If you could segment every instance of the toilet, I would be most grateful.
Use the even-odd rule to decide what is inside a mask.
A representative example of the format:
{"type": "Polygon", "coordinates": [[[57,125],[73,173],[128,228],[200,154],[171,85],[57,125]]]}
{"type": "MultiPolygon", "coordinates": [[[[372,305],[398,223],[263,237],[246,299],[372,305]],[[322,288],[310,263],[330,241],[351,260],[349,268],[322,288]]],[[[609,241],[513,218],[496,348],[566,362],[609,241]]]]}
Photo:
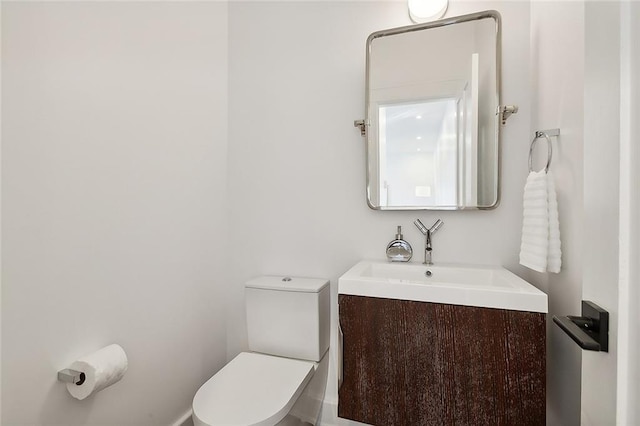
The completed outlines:
{"type": "Polygon", "coordinates": [[[200,387],[193,400],[193,426],[275,426],[315,425],[322,405],[328,375],[330,308],[329,281],[324,279],[264,276],[250,280],[245,285],[245,296],[249,352],[242,352],[200,387]]]}

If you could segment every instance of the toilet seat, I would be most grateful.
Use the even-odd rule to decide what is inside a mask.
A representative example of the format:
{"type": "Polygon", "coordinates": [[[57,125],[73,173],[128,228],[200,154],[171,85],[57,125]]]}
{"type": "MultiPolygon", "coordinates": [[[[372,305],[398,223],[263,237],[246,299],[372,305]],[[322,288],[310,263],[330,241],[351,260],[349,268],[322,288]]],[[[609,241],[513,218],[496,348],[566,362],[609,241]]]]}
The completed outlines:
{"type": "Polygon", "coordinates": [[[285,417],[314,374],[315,363],[255,353],[242,352],[203,385],[196,394],[193,401],[193,417],[195,426],[233,426],[273,426],[285,417]]]}

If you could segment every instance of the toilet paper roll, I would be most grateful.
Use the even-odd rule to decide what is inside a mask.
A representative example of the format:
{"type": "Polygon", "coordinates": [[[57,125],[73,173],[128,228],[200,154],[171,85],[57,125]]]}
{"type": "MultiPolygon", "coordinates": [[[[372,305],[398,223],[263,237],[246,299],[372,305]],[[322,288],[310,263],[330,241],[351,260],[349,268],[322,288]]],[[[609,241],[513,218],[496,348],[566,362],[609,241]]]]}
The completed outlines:
{"type": "Polygon", "coordinates": [[[67,388],[70,394],[78,400],[82,400],[95,393],[117,382],[122,379],[128,367],[128,362],[126,354],[121,346],[116,344],[112,344],[97,351],[91,354],[81,358],[71,364],[69,368],[84,373],[86,379],[81,384],[67,383],[67,388]]]}

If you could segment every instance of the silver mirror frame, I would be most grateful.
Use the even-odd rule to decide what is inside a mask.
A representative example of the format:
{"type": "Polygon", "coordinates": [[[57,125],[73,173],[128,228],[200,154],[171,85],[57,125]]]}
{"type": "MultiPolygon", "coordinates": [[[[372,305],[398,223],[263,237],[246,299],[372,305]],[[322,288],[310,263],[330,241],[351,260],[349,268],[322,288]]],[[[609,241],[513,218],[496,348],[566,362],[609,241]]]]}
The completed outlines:
{"type": "Polygon", "coordinates": [[[373,33],[367,38],[366,45],[365,99],[365,120],[355,120],[354,126],[361,128],[361,135],[365,137],[366,149],[366,197],[368,206],[374,210],[390,211],[413,210],[431,210],[436,211],[453,210],[491,210],[497,208],[501,199],[502,151],[501,134],[500,129],[507,117],[501,105],[501,94],[502,90],[501,79],[501,15],[494,9],[480,12],[448,18],[436,21],[377,31],[373,33]],[[496,27],[496,97],[495,126],[495,138],[497,146],[496,200],[494,204],[485,206],[460,207],[456,206],[448,207],[417,207],[413,206],[405,207],[382,208],[371,204],[370,183],[371,182],[369,129],[371,124],[369,119],[370,107],[370,61],[372,40],[382,37],[407,33],[446,26],[454,24],[474,21],[484,19],[493,19],[496,27]]]}

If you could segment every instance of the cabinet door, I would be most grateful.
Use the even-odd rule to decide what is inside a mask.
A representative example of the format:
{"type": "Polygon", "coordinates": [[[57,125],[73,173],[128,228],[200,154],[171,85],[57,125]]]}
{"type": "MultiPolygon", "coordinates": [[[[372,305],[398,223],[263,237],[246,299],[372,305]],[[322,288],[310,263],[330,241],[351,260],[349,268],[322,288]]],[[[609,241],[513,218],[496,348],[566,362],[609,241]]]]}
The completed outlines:
{"type": "Polygon", "coordinates": [[[339,295],[339,318],[344,336],[343,359],[343,381],[339,393],[338,416],[374,425],[467,425],[471,426],[526,425],[545,425],[545,314],[345,295],[339,295]]]}

